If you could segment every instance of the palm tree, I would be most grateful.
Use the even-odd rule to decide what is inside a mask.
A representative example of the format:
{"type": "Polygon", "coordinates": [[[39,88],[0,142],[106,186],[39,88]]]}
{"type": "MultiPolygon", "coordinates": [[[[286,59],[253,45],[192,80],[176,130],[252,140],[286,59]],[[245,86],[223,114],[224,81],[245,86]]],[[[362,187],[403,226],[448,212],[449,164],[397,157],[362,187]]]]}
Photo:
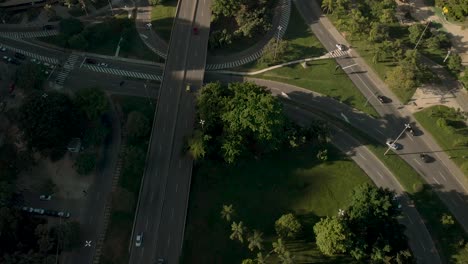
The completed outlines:
{"type": "Polygon", "coordinates": [[[263,233],[258,231],[259,230],[254,230],[252,235],[248,237],[248,243],[249,241],[248,248],[252,251],[256,248],[258,248],[260,251],[263,247],[262,245],[263,241],[263,237],[262,239],[263,233]]]}
{"type": "Polygon", "coordinates": [[[282,255],[285,251],[286,253],[286,249],[284,244],[281,238],[278,238],[277,242],[273,242],[273,252],[274,252],[279,255],[282,255]]]}
{"type": "Polygon", "coordinates": [[[241,220],[238,224],[235,222],[232,223],[231,228],[232,232],[230,236],[231,241],[232,240],[236,239],[243,243],[243,236],[245,229],[241,220]]]}
{"type": "Polygon", "coordinates": [[[266,264],[266,259],[268,256],[268,255],[264,257],[262,253],[263,252],[259,252],[257,255],[257,256],[256,260],[257,264],[266,264]]]}
{"type": "Polygon", "coordinates": [[[282,264],[293,264],[294,262],[294,258],[290,252],[289,251],[285,251],[285,252],[282,253],[284,254],[279,255],[279,257],[281,261],[282,264]]]}
{"type": "Polygon", "coordinates": [[[327,14],[331,12],[332,13],[333,13],[335,4],[335,1],[333,0],[323,0],[321,7],[328,12],[327,13],[327,14]]]}
{"type": "Polygon", "coordinates": [[[223,205],[221,212],[221,217],[227,221],[230,222],[232,217],[235,212],[235,211],[232,204],[228,205],[223,205]]]}

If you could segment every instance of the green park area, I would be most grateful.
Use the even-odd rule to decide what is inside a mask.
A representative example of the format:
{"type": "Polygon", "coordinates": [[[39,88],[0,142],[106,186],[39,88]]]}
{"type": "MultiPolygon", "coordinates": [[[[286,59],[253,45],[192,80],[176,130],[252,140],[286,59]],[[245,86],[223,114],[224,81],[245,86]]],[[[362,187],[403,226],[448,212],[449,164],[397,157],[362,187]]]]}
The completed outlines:
{"type": "Polygon", "coordinates": [[[177,0],[168,0],[158,4],[152,7],[151,16],[152,29],[164,40],[167,42],[169,42],[170,37],[177,4],[177,0]]]}
{"type": "Polygon", "coordinates": [[[451,158],[454,163],[458,165],[466,177],[468,177],[468,128],[466,124],[466,116],[462,113],[452,108],[444,106],[432,106],[414,114],[419,123],[431,134],[442,148],[451,158]]]}
{"type": "Polygon", "coordinates": [[[122,139],[125,147],[120,153],[120,157],[122,161],[122,168],[117,187],[112,191],[112,201],[110,218],[106,233],[100,264],[121,264],[128,263],[129,255],[128,247],[134,218],[141,180],[143,175],[148,144],[154,112],[154,101],[151,106],[146,98],[142,98],[118,96],[113,96],[112,99],[123,115],[125,122],[124,128],[126,136],[122,139]]]}
{"type": "Polygon", "coordinates": [[[322,255],[315,245],[312,227],[321,217],[336,215],[339,208],[346,208],[353,187],[370,181],[363,171],[352,161],[333,147],[329,148],[328,161],[322,162],[316,158],[317,149],[309,145],[285,151],[257,160],[251,160],[232,166],[208,162],[203,162],[196,166],[192,181],[185,242],[183,263],[240,263],[242,259],[252,255],[245,246],[229,239],[231,225],[221,218],[220,212],[223,204],[233,204],[237,212],[236,219],[243,221],[248,228],[261,230],[265,236],[265,244],[274,240],[274,223],[282,214],[293,212],[305,223],[305,234],[303,238],[290,242],[289,246],[298,261],[305,263],[347,263],[350,259],[340,258],[336,259],[322,255]]]}
{"type": "MultiPolygon", "coordinates": [[[[326,59],[308,62],[306,69],[299,64],[284,67],[253,76],[294,85],[332,97],[361,111],[373,116],[377,116],[377,112],[370,104],[366,103],[366,99],[355,86],[344,72],[340,70],[335,71],[336,63],[332,60],[326,59]]],[[[289,23],[284,38],[287,43],[287,48],[280,54],[276,54],[280,62],[294,61],[300,59],[318,57],[324,55],[326,51],[318,40],[312,33],[310,29],[305,23],[295,6],[293,6],[289,23]]],[[[254,71],[268,67],[269,61],[261,59],[257,61],[235,69],[238,71],[254,71]]]]}

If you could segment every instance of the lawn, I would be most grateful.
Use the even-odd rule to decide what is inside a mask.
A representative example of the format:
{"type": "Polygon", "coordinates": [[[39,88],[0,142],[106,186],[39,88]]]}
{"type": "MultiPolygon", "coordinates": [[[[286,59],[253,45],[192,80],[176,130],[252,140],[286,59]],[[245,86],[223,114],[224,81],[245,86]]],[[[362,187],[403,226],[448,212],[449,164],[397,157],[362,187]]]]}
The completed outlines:
{"type": "MultiPolygon", "coordinates": [[[[135,148],[140,149],[143,155],[137,156],[137,160],[135,160],[135,155],[130,156],[133,158],[123,158],[122,169],[117,188],[112,192],[112,204],[111,215],[104,243],[101,259],[102,264],[127,264],[129,256],[128,251],[129,242],[139,193],[139,189],[144,170],[144,165],[149,138],[149,137],[136,142],[122,142],[127,144],[126,148],[127,152],[131,148],[135,148]],[[138,169],[130,170],[125,169],[135,164],[139,164],[138,169]]],[[[148,120],[153,120],[154,110],[154,103],[150,106],[146,98],[142,98],[121,96],[114,96],[113,99],[116,104],[120,106],[124,116],[126,118],[130,112],[135,111],[141,112],[148,120]]]]}
{"type": "Polygon", "coordinates": [[[232,166],[206,161],[197,166],[193,175],[184,250],[183,263],[240,263],[241,259],[254,256],[245,246],[229,239],[230,231],[230,224],[220,218],[220,210],[223,204],[233,204],[236,211],[233,221],[243,221],[248,228],[263,231],[266,243],[266,251],[271,249],[271,242],[274,238],[274,221],[284,213],[295,212],[303,222],[307,239],[290,243],[290,249],[298,259],[307,263],[349,263],[349,260],[328,258],[321,255],[314,244],[312,226],[321,217],[337,214],[338,209],[346,206],[352,188],[363,183],[369,183],[370,179],[365,174],[357,165],[333,147],[329,148],[329,161],[322,163],[315,158],[317,150],[308,145],[300,148],[287,150],[258,160],[251,160],[232,166]]]}
{"type": "Polygon", "coordinates": [[[153,30],[163,39],[169,42],[170,37],[177,4],[177,0],[171,0],[167,1],[163,1],[165,2],[152,7],[151,16],[151,21],[153,30]]]}
{"type": "Polygon", "coordinates": [[[468,177],[468,128],[465,122],[467,119],[453,109],[445,106],[432,106],[414,114],[415,117],[422,126],[434,137],[437,142],[443,149],[461,169],[464,175],[468,177]]]}
{"type": "MultiPolygon", "coordinates": [[[[255,76],[255,77],[277,81],[294,85],[332,97],[361,111],[377,117],[378,115],[374,108],[370,104],[366,104],[366,99],[355,86],[348,77],[348,76],[341,71],[335,73],[336,64],[334,60],[321,60],[308,63],[308,67],[305,69],[299,64],[277,69],[255,76]]],[[[290,44],[290,49],[286,55],[285,61],[291,61],[303,58],[317,57],[326,53],[326,51],[316,37],[313,35],[295,7],[293,6],[289,25],[284,37],[290,44]]],[[[236,69],[238,71],[253,71],[268,67],[265,63],[257,61],[236,69]]]]}

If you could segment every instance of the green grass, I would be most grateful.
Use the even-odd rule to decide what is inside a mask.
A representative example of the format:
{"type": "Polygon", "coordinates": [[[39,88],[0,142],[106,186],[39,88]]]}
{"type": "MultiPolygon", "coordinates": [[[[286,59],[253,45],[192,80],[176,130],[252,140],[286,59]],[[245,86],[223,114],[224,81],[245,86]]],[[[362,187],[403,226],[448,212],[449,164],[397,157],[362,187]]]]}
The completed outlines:
{"type": "MultiPolygon", "coordinates": [[[[124,168],[131,163],[144,163],[145,161],[149,138],[149,134],[147,138],[141,139],[139,142],[127,143],[127,148],[132,147],[140,148],[145,155],[140,156],[140,160],[135,161],[133,160],[123,159],[123,163],[120,177],[118,187],[112,194],[112,205],[111,216],[104,243],[101,264],[121,264],[128,263],[129,256],[128,251],[128,245],[134,218],[139,189],[144,170],[144,166],[140,166],[138,170],[127,172],[124,168]]],[[[154,105],[148,104],[147,98],[142,98],[123,96],[112,96],[114,101],[122,111],[125,118],[131,111],[138,111],[144,114],[149,120],[153,120],[154,110],[154,105]]]]}
{"type": "Polygon", "coordinates": [[[456,111],[445,106],[432,106],[414,114],[414,115],[420,124],[431,134],[446,153],[451,156],[454,163],[458,165],[466,177],[468,177],[468,128],[464,122],[465,120],[463,116],[456,114],[456,111]],[[442,115],[452,115],[447,125],[440,127],[438,123],[439,118],[438,113],[442,115]]]}
{"type": "MultiPolygon", "coordinates": [[[[277,69],[255,76],[255,77],[277,81],[294,85],[332,97],[359,110],[374,116],[379,116],[374,108],[369,104],[366,105],[366,99],[343,72],[339,70],[335,75],[335,67],[337,64],[332,60],[320,60],[308,63],[309,67],[305,69],[299,64],[277,69]]],[[[293,7],[288,28],[285,34],[285,38],[290,44],[290,50],[286,55],[285,61],[291,61],[304,58],[317,57],[326,53],[326,51],[316,37],[313,35],[295,7],[293,7]]],[[[253,71],[268,67],[265,63],[257,61],[250,64],[237,68],[236,71],[253,71]]]]}
{"type": "MultiPolygon", "coordinates": [[[[192,183],[184,251],[183,263],[240,263],[241,259],[252,255],[245,246],[229,239],[230,224],[220,218],[220,210],[223,204],[233,204],[237,212],[234,221],[243,221],[250,230],[257,229],[264,233],[266,241],[274,240],[274,221],[283,214],[291,211],[297,214],[304,222],[306,236],[311,239],[297,242],[291,249],[296,256],[305,263],[345,263],[343,259],[335,259],[322,256],[318,251],[312,241],[313,236],[312,225],[323,216],[335,215],[338,209],[346,206],[352,188],[363,183],[369,183],[370,180],[359,167],[337,150],[329,147],[329,161],[322,163],[316,160],[316,149],[308,145],[297,149],[287,150],[259,160],[251,160],[232,166],[205,161],[195,168],[192,183]]],[[[271,243],[267,242],[266,249],[271,249],[271,243]]]]}
{"type": "Polygon", "coordinates": [[[177,4],[177,0],[170,0],[152,7],[151,16],[152,29],[163,39],[169,42],[170,37],[177,4]]]}

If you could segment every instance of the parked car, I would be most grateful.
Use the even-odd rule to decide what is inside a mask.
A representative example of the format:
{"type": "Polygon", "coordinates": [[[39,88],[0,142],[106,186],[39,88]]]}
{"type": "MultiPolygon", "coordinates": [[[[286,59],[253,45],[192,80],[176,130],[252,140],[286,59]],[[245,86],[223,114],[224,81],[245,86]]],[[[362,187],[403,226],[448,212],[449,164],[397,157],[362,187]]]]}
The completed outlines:
{"type": "Polygon", "coordinates": [[[40,195],[40,200],[45,201],[50,201],[52,197],[51,195],[40,195]]]}
{"type": "Polygon", "coordinates": [[[5,52],[7,51],[6,47],[2,46],[0,46],[0,51],[5,52]]]}
{"type": "Polygon", "coordinates": [[[108,64],[107,64],[103,62],[102,62],[98,64],[98,66],[103,67],[108,67],[108,64]]]}
{"type": "Polygon", "coordinates": [[[42,65],[48,68],[53,69],[54,67],[54,66],[46,62],[43,62],[42,65]]]}
{"type": "Polygon", "coordinates": [[[397,150],[399,149],[399,145],[397,144],[392,140],[388,140],[387,139],[386,144],[389,148],[393,150],[397,150]]]}
{"type": "Polygon", "coordinates": [[[186,92],[191,92],[191,84],[187,84],[186,87],[186,92]]]}
{"type": "Polygon", "coordinates": [[[45,210],[40,208],[37,208],[33,210],[34,213],[42,215],[44,214],[45,210]]]}
{"type": "Polygon", "coordinates": [[[22,207],[21,210],[27,212],[32,213],[34,209],[35,208],[29,207],[22,207]]]}
{"type": "Polygon", "coordinates": [[[2,58],[5,62],[9,63],[7,62],[11,62],[12,59],[11,58],[7,56],[3,56],[2,58]]]}
{"type": "Polygon", "coordinates": [[[377,95],[377,99],[382,103],[387,103],[391,102],[390,98],[380,95],[377,95]]]}
{"type": "Polygon", "coordinates": [[[199,31],[197,27],[193,27],[193,33],[194,35],[198,35],[199,31]]]}
{"type": "Polygon", "coordinates": [[[69,212],[65,212],[61,211],[62,212],[58,212],[57,215],[57,216],[62,217],[69,218],[70,217],[70,213],[69,212]]]}
{"type": "Polygon", "coordinates": [[[164,264],[165,262],[166,261],[162,258],[158,258],[157,263],[158,264],[164,264]]]}
{"type": "Polygon", "coordinates": [[[420,159],[425,163],[427,163],[431,161],[431,157],[428,155],[424,153],[421,153],[420,155],[420,159]]]}
{"type": "Polygon", "coordinates": [[[135,245],[136,247],[140,247],[142,245],[143,233],[141,233],[136,236],[135,245]]]}
{"type": "Polygon", "coordinates": [[[15,52],[14,56],[19,59],[25,60],[24,59],[27,57],[23,54],[18,52],[15,52]]]}

